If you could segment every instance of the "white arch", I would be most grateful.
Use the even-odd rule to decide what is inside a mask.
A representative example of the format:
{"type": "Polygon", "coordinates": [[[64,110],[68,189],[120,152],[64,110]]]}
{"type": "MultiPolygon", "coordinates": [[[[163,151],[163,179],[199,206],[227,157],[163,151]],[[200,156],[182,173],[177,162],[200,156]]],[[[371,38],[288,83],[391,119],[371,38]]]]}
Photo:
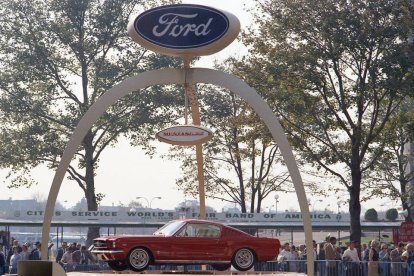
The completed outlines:
{"type": "MultiPolygon", "coordinates": [[[[55,174],[49,194],[44,217],[44,221],[42,233],[42,244],[46,245],[48,241],[53,213],[54,208],[59,190],[69,164],[82,140],[88,131],[96,121],[111,105],[131,92],[150,86],[164,84],[182,84],[186,81],[190,83],[207,83],[212,84],[226,88],[239,96],[247,102],[257,113],[265,123],[279,147],[288,169],[298,197],[299,204],[303,219],[306,243],[307,248],[312,249],[312,228],[308,204],[302,180],[293,153],[283,129],[278,120],[270,108],[255,90],[249,86],[243,81],[235,76],[211,69],[201,68],[192,68],[187,70],[187,77],[184,69],[164,69],[145,72],[133,77],[126,79],[103,94],[89,109],[80,120],[71,137],[62,156],[62,158],[55,174]]],[[[307,261],[308,275],[313,275],[313,254],[307,254],[307,261]]],[[[41,255],[44,260],[47,258],[47,246],[43,246],[41,255]]]]}

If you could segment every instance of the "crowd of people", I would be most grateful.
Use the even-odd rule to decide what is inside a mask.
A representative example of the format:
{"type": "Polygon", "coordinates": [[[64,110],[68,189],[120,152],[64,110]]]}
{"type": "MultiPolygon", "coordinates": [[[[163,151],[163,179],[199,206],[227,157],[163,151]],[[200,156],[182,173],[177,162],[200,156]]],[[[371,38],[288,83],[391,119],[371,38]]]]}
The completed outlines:
{"type": "Polygon", "coordinates": [[[96,263],[96,260],[91,253],[87,250],[86,246],[79,243],[75,243],[69,244],[66,242],[62,242],[61,247],[57,250],[56,261],[64,267],[65,271],[72,271],[76,270],[80,271],[82,270],[86,270],[85,268],[92,263],[96,263]]]}
{"type": "MultiPolygon", "coordinates": [[[[329,276],[399,276],[414,275],[414,243],[405,244],[401,242],[395,245],[391,245],[374,240],[367,244],[360,245],[355,241],[351,241],[345,246],[338,246],[336,237],[327,237],[326,242],[318,244],[313,240],[312,254],[315,261],[314,267],[315,271],[315,275],[329,276]]],[[[12,239],[12,242],[7,251],[3,251],[3,247],[0,244],[0,275],[9,274],[17,274],[18,262],[22,260],[41,260],[41,243],[37,242],[33,244],[25,243],[20,245],[19,241],[12,239]]],[[[76,242],[69,244],[66,242],[62,242],[55,255],[55,261],[61,265],[67,272],[76,270],[81,271],[87,270],[87,267],[98,262],[86,247],[86,246],[76,242]]],[[[306,272],[306,259],[308,250],[304,244],[298,246],[288,243],[284,243],[276,262],[277,266],[266,270],[276,270],[294,272],[306,272]]]]}
{"type": "MultiPolygon", "coordinates": [[[[9,274],[17,274],[18,262],[24,260],[41,260],[41,243],[39,242],[32,244],[26,242],[21,245],[18,240],[12,238],[12,242],[7,252],[3,251],[3,246],[0,245],[0,275],[9,274]]],[[[62,242],[61,247],[58,248],[55,259],[66,271],[81,270],[85,269],[92,263],[96,263],[96,261],[92,254],[87,250],[86,246],[76,242],[69,244],[66,242],[62,242]]],[[[53,244],[48,246],[50,249],[53,244]]]]}
{"type": "Polygon", "coordinates": [[[20,245],[19,241],[12,239],[12,243],[7,252],[2,251],[4,246],[0,245],[0,275],[9,274],[17,274],[17,263],[22,260],[41,260],[41,243],[37,242],[32,245],[28,243],[23,243],[25,244],[20,245]]]}
{"type": "MultiPolygon", "coordinates": [[[[315,262],[314,267],[315,271],[315,275],[332,276],[399,276],[414,275],[414,243],[405,244],[400,242],[394,246],[386,243],[382,243],[376,240],[372,240],[369,244],[363,244],[360,246],[358,242],[354,241],[347,242],[347,246],[338,246],[336,237],[328,237],[326,242],[318,244],[314,241],[312,252],[315,262]],[[361,248],[360,253],[357,248],[361,248]]],[[[278,270],[293,272],[306,272],[306,257],[307,251],[305,245],[294,246],[289,243],[284,243],[277,260],[278,270]]]]}

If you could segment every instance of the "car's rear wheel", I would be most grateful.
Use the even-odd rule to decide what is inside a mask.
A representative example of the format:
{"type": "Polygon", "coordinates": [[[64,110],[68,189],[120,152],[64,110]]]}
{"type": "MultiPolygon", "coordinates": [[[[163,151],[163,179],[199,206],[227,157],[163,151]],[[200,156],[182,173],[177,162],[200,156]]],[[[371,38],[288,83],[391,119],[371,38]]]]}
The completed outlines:
{"type": "Polygon", "coordinates": [[[139,272],[144,270],[149,266],[152,261],[152,256],[150,252],[146,249],[141,247],[137,247],[130,251],[127,258],[127,263],[130,269],[134,271],[139,272]]]}
{"type": "Polygon", "coordinates": [[[230,268],[231,266],[230,262],[229,264],[211,264],[211,267],[215,270],[220,271],[224,271],[230,268]]]}
{"type": "Polygon", "coordinates": [[[240,271],[246,271],[250,269],[254,266],[255,260],[255,255],[253,251],[247,248],[241,248],[235,253],[232,259],[232,264],[234,268],[240,271]]]}
{"type": "Polygon", "coordinates": [[[112,269],[116,271],[122,271],[127,269],[128,267],[128,266],[125,261],[116,260],[114,261],[108,261],[108,266],[112,269]]]}

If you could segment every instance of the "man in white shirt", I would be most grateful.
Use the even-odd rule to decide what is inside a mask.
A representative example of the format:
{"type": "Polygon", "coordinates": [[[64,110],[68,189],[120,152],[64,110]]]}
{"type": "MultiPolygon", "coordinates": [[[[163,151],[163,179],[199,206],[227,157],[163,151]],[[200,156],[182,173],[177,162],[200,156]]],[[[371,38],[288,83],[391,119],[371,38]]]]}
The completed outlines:
{"type": "Polygon", "coordinates": [[[289,243],[285,243],[283,247],[283,249],[279,254],[278,258],[277,259],[279,264],[280,270],[284,271],[288,271],[288,261],[292,260],[294,259],[294,255],[292,254],[290,245],[289,243]]]}
{"type": "Polygon", "coordinates": [[[347,271],[347,275],[357,275],[357,272],[360,260],[359,258],[357,249],[355,247],[355,241],[350,241],[348,249],[345,250],[343,254],[342,259],[345,263],[345,264],[347,271]]]}

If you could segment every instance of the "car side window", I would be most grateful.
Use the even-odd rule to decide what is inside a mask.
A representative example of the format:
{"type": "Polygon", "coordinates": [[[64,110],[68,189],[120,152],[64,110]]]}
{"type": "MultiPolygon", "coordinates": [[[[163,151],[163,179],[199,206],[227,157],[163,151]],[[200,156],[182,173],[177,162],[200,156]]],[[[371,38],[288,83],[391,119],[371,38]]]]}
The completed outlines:
{"type": "Polygon", "coordinates": [[[180,230],[177,234],[177,236],[182,237],[200,237],[215,238],[220,237],[221,229],[220,227],[214,225],[204,224],[193,224],[189,223],[180,230]]]}
{"type": "Polygon", "coordinates": [[[214,225],[204,224],[199,224],[198,226],[199,228],[197,234],[198,237],[215,238],[219,237],[220,235],[220,227],[214,225]]]}
{"type": "Polygon", "coordinates": [[[221,232],[221,228],[215,225],[208,225],[207,237],[217,238],[220,237],[221,232]]]}
{"type": "Polygon", "coordinates": [[[198,230],[195,224],[188,224],[182,228],[177,235],[177,236],[182,237],[196,237],[197,235],[197,230],[198,230]]]}

